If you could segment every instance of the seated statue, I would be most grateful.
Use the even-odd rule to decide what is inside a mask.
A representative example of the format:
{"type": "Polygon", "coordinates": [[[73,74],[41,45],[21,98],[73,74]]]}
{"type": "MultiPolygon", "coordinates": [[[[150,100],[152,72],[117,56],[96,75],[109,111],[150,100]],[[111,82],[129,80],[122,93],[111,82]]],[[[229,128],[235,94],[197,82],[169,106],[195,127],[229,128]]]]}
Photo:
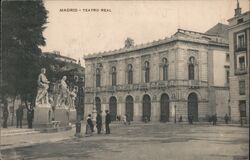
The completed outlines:
{"type": "Polygon", "coordinates": [[[44,68],[42,68],[38,78],[38,89],[36,99],[36,105],[43,104],[48,104],[48,93],[49,83],[50,83],[45,75],[46,71],[46,69],[44,68]]]}

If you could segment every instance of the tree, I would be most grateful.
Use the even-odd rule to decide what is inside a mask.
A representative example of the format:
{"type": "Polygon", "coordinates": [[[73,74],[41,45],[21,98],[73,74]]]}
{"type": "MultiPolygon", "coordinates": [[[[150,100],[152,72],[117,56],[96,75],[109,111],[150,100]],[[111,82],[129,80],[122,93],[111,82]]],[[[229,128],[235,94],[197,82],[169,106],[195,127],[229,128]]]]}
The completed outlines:
{"type": "Polygon", "coordinates": [[[47,15],[48,11],[46,10],[42,1],[3,1],[2,4],[2,53],[3,54],[2,58],[3,62],[2,66],[3,72],[3,82],[2,95],[5,95],[13,97],[20,95],[22,101],[26,102],[26,106],[28,101],[33,101],[36,94],[37,78],[40,71],[39,64],[38,64],[41,51],[40,46],[45,46],[45,39],[42,34],[46,27],[44,26],[47,22],[47,15]]]}

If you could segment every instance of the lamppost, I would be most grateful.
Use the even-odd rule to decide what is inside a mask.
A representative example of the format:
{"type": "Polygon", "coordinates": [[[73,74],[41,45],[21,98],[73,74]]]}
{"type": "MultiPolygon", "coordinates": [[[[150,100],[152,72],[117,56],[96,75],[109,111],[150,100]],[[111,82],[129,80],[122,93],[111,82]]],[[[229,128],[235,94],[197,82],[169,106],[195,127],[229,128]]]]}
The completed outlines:
{"type": "Polygon", "coordinates": [[[77,85],[78,87],[77,97],[76,110],[76,131],[75,136],[78,137],[80,136],[81,130],[81,125],[82,113],[83,115],[82,111],[82,107],[80,106],[84,105],[84,77],[82,80],[81,79],[77,85]]]}
{"type": "Polygon", "coordinates": [[[176,105],[174,106],[175,112],[175,118],[174,122],[176,123],[176,105]]]}
{"type": "MultiPolygon", "coordinates": [[[[103,59],[102,58],[101,56],[97,57],[96,58],[94,68],[95,71],[94,72],[95,82],[93,79],[94,92],[93,103],[92,118],[92,119],[95,125],[97,113],[96,109],[96,105],[97,89],[97,83],[96,85],[97,79],[96,80],[97,76],[97,69],[100,69],[102,66],[101,62],[99,65],[98,61],[103,59]]],[[[100,80],[101,79],[97,80],[100,81],[100,80]]]]}

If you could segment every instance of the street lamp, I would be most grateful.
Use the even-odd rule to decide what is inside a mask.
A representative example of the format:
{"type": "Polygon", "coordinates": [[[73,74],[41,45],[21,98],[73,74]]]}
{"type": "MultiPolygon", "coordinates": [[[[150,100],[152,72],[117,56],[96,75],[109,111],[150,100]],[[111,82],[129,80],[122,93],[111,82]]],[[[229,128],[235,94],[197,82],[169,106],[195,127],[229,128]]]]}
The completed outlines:
{"type": "Polygon", "coordinates": [[[175,112],[175,118],[174,122],[176,123],[176,105],[174,106],[175,112]]]}
{"type": "Polygon", "coordinates": [[[81,130],[81,125],[82,113],[82,109],[81,105],[84,105],[84,101],[83,103],[84,99],[84,78],[76,85],[78,86],[77,99],[76,114],[76,131],[75,136],[78,137],[80,136],[81,130]]]}
{"type": "Polygon", "coordinates": [[[95,125],[97,113],[96,109],[96,105],[97,89],[97,84],[96,86],[97,78],[96,80],[97,74],[97,69],[102,67],[102,65],[97,63],[99,62],[97,61],[102,60],[102,59],[101,55],[100,57],[96,57],[94,68],[95,71],[94,72],[95,81],[93,81],[94,91],[93,104],[92,119],[95,125]]]}

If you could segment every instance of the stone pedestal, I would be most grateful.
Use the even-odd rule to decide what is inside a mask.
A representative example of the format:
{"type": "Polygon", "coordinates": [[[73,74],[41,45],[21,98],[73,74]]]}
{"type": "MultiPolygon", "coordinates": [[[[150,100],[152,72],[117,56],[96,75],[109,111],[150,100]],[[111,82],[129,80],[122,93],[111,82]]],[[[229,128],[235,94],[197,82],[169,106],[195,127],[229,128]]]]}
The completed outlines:
{"type": "Polygon", "coordinates": [[[77,114],[76,116],[77,113],[75,109],[67,110],[69,109],[59,108],[59,109],[57,108],[54,113],[55,122],[56,121],[61,121],[61,124],[68,124],[70,121],[70,123],[74,123],[76,122],[76,118],[77,114]]]}
{"type": "Polygon", "coordinates": [[[39,105],[41,106],[37,106],[34,110],[34,127],[48,127],[51,121],[52,115],[52,111],[50,106],[48,105],[39,105]]]}
{"type": "Polygon", "coordinates": [[[75,123],[76,121],[77,116],[76,118],[77,114],[77,113],[75,109],[71,109],[69,113],[69,120],[71,123],[75,123]]]}
{"type": "Polygon", "coordinates": [[[54,116],[54,120],[56,121],[60,121],[60,125],[63,126],[67,126],[69,123],[71,118],[70,118],[71,116],[69,115],[71,115],[69,110],[67,109],[61,108],[57,108],[56,110],[55,108],[54,116]]]}
{"type": "Polygon", "coordinates": [[[37,128],[43,128],[43,127],[47,128],[52,127],[52,122],[51,124],[52,119],[55,121],[60,121],[60,127],[67,126],[70,124],[68,123],[75,123],[76,121],[76,110],[74,109],[69,110],[64,108],[56,108],[54,112],[53,113],[52,109],[49,104],[43,104],[36,106],[36,107],[34,111],[34,127],[37,128]]]}

